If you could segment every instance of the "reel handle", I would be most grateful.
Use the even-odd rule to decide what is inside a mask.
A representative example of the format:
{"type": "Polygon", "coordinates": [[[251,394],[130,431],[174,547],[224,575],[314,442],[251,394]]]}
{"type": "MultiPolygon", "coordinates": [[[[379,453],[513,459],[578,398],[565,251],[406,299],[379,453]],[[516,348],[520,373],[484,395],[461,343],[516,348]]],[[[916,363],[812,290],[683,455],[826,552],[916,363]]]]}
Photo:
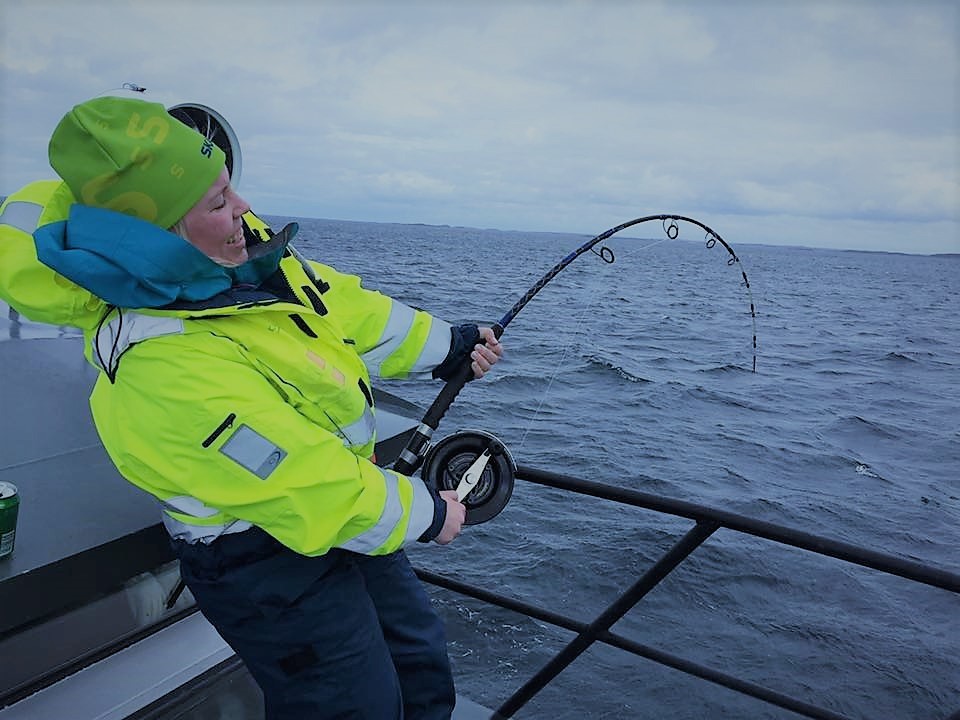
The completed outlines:
{"type": "Polygon", "coordinates": [[[463,430],[446,437],[430,448],[425,456],[421,475],[424,483],[437,490],[457,490],[476,460],[488,452],[488,459],[479,476],[473,480],[472,487],[462,501],[467,511],[464,525],[468,526],[487,522],[502,511],[512,496],[517,465],[511,454],[501,441],[488,432],[476,430],[463,430]]]}

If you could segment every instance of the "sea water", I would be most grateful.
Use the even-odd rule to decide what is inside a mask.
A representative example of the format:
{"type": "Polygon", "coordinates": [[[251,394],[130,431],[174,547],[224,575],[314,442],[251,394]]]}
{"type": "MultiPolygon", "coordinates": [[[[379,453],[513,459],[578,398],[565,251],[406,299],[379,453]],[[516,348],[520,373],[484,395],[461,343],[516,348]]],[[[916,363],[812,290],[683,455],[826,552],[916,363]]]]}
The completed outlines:
{"type": "MultiPolygon", "coordinates": [[[[437,437],[465,428],[490,431],[506,444],[519,464],[729,510],[960,572],[960,255],[926,256],[738,244],[724,235],[740,258],[739,267],[719,244],[708,249],[700,229],[687,224],[673,241],[655,224],[635,227],[606,242],[616,262],[586,253],[548,284],[510,324],[503,337],[505,358],[485,380],[467,385],[440,425],[437,437]],[[759,341],[752,373],[754,322],[759,341]]],[[[937,719],[960,709],[960,596],[721,529],[612,629],[619,634],[852,718],[937,719]]],[[[520,481],[501,516],[468,529],[451,546],[414,548],[410,557],[418,565],[589,623],[691,527],[691,523],[616,504],[568,495],[520,481]]],[[[362,276],[368,286],[454,322],[494,322],[542,275],[587,236],[301,219],[297,245],[306,256],[362,276]]],[[[794,714],[607,646],[595,645],[517,715],[521,718],[796,718],[794,714]]],[[[573,634],[445,591],[430,592],[447,625],[459,692],[495,708],[570,640],[573,634]]],[[[439,383],[390,381],[385,388],[426,407],[439,390],[439,383]]]]}
{"type": "MultiPolygon", "coordinates": [[[[606,242],[615,263],[587,252],[547,285],[509,325],[504,336],[505,358],[485,380],[468,384],[444,418],[436,438],[465,428],[492,432],[506,444],[519,464],[729,510],[960,573],[960,255],[925,256],[750,245],[724,235],[741,259],[737,265],[719,244],[708,248],[699,229],[685,224],[674,241],[655,224],[636,227],[606,242]]],[[[960,710],[960,597],[941,590],[721,529],[612,628],[637,643],[698,662],[850,718],[932,720],[960,710]]],[[[509,506],[487,524],[470,527],[450,546],[417,546],[409,552],[415,564],[589,623],[689,529],[691,522],[518,481],[509,506]]],[[[589,238],[572,235],[301,219],[296,244],[304,255],[363,276],[366,285],[453,322],[495,322],[552,266],[589,238]]],[[[517,714],[516,718],[787,719],[797,715],[611,647],[595,644],[517,714]]],[[[570,632],[434,588],[430,595],[445,620],[458,691],[495,709],[573,637],[570,632]]],[[[0,305],[0,338],[76,336],[75,330],[25,323],[0,305]]],[[[441,386],[427,381],[389,381],[382,386],[426,408],[441,386]]]]}

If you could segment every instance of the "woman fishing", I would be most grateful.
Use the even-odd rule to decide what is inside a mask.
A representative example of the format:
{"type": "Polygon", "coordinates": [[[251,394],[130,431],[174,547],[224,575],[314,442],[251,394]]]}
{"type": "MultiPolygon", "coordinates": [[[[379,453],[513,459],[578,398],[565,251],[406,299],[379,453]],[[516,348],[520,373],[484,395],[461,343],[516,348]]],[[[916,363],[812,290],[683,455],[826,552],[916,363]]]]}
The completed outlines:
{"type": "Polygon", "coordinates": [[[266,718],[449,719],[455,699],[443,628],[402,549],[416,541],[449,544],[461,530],[466,512],[454,491],[435,491],[417,478],[381,468],[374,462],[375,412],[370,376],[450,378],[468,364],[479,379],[501,358],[502,347],[489,327],[454,326],[362,286],[358,278],[301,258],[288,246],[297,226],[273,233],[231,186],[224,154],[214,143],[168,114],[162,104],[105,96],[78,105],[64,116],[49,141],[49,159],[62,181],[33,183],[7,199],[0,216],[0,297],[31,319],[83,328],[87,358],[101,371],[90,400],[94,421],[107,452],[124,478],[157,498],[187,585],[204,615],[240,656],[265,694],[266,718]]]}

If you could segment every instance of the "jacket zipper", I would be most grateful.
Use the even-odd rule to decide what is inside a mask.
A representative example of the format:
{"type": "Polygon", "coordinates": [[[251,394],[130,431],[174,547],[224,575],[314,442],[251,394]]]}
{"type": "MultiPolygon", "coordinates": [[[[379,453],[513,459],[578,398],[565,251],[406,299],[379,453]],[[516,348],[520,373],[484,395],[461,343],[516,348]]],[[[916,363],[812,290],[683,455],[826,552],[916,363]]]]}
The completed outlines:
{"type": "Polygon", "coordinates": [[[202,443],[202,447],[207,448],[227,429],[231,427],[236,417],[236,413],[230,413],[224,420],[202,443]]]}

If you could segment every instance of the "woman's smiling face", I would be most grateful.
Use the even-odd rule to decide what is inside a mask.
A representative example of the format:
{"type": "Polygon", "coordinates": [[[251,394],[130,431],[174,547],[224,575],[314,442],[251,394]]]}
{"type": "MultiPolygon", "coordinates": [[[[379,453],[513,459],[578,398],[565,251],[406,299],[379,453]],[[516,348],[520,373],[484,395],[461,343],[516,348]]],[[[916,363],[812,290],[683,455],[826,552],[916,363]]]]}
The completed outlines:
{"type": "Polygon", "coordinates": [[[241,265],[248,260],[241,216],[251,208],[230,186],[228,173],[225,167],[217,179],[200,199],[186,214],[178,224],[188,242],[219,264],[229,267],[241,265]]]}

